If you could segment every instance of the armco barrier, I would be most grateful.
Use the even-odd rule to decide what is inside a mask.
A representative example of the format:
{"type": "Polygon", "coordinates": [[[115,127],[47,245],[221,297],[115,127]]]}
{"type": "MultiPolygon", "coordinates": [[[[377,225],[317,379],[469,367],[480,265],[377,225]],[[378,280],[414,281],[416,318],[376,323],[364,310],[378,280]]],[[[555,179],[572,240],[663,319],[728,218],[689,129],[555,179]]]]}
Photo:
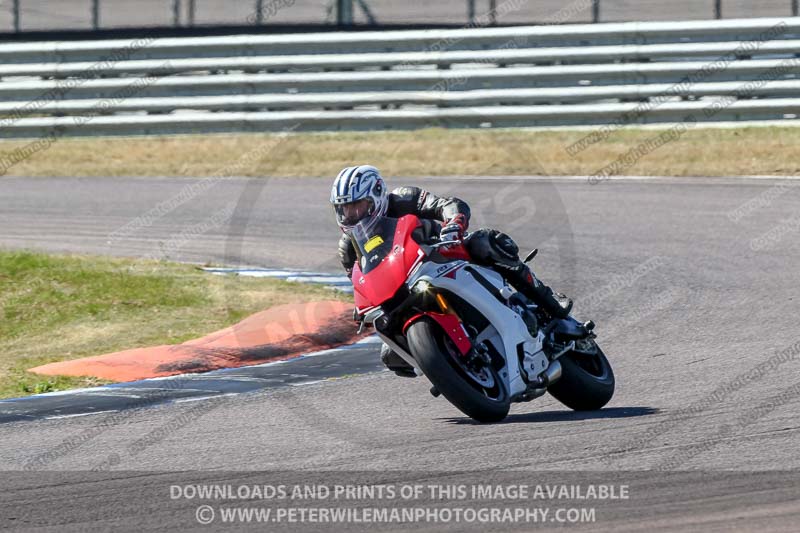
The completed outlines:
{"type": "Polygon", "coordinates": [[[466,29],[181,38],[0,44],[0,138],[53,135],[124,135],[180,133],[299,130],[398,129],[432,126],[455,127],[547,126],[674,122],[691,113],[696,121],[795,120],[800,102],[800,17],[664,23],[625,23],[466,29]]]}

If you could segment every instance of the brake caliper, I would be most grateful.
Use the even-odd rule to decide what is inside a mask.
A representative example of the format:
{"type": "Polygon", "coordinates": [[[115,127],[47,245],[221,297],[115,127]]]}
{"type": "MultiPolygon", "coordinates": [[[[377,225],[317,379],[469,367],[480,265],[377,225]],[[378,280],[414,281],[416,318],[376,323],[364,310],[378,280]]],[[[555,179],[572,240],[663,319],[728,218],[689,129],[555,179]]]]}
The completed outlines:
{"type": "Polygon", "coordinates": [[[474,345],[467,355],[466,364],[469,368],[475,371],[480,371],[480,369],[491,364],[491,357],[484,343],[479,343],[481,344],[474,345]]]}

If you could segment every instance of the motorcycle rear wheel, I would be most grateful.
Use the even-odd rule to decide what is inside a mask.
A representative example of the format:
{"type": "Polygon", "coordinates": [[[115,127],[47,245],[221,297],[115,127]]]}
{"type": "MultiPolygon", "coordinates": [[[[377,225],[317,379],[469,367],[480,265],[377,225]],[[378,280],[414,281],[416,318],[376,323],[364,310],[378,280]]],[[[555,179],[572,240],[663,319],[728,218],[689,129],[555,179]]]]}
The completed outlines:
{"type": "Polygon", "coordinates": [[[423,318],[409,326],[407,334],[410,351],[417,361],[422,371],[445,398],[463,413],[479,422],[488,423],[502,421],[507,415],[510,408],[510,399],[504,382],[491,364],[480,369],[490,387],[482,385],[468,370],[452,342],[436,324],[429,319],[423,318]]]}
{"type": "Polygon", "coordinates": [[[548,392],[567,407],[577,411],[596,410],[600,409],[610,401],[615,391],[615,377],[609,362],[600,347],[595,344],[597,352],[593,355],[581,353],[568,352],[558,359],[562,368],[562,377],[548,388],[548,392]]]}

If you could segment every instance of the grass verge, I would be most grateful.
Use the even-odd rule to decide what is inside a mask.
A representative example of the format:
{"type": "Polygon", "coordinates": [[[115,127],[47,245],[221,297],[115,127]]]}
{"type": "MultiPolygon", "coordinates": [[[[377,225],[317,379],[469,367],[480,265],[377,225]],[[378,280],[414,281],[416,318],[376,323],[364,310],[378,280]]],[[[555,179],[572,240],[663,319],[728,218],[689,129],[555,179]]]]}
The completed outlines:
{"type": "MultiPolygon", "coordinates": [[[[281,137],[265,134],[116,138],[61,139],[6,168],[9,176],[211,176],[220,174],[242,176],[332,176],[342,167],[358,162],[373,162],[388,175],[413,176],[478,175],[591,175],[647,144],[664,130],[626,129],[613,132],[605,138],[572,155],[566,149],[592,132],[583,131],[464,130],[427,129],[407,132],[346,132],[331,134],[302,133],[281,137]]],[[[796,148],[800,142],[800,127],[755,127],[735,129],[703,129],[698,126],[620,166],[615,174],[685,176],[800,175],[800,161],[796,156],[796,148]]],[[[32,141],[0,141],[0,161],[16,152],[15,162],[32,141]]]]}
{"type": "Polygon", "coordinates": [[[86,256],[71,256],[0,250],[0,397],[9,397],[102,384],[94,378],[49,377],[32,374],[27,369],[46,363],[95,355],[124,349],[182,342],[233,324],[254,313],[274,305],[325,299],[350,299],[325,287],[269,279],[214,276],[200,271],[192,266],[173,263],[86,256]]]}

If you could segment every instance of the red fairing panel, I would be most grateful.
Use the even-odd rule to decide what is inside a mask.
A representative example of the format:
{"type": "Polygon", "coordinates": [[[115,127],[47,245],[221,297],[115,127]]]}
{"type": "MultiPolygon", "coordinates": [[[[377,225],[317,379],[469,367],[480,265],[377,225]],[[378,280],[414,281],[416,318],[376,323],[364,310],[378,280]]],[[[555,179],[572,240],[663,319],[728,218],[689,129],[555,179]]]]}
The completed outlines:
{"type": "Polygon", "coordinates": [[[449,259],[454,260],[464,260],[469,261],[470,257],[463,244],[460,243],[450,246],[443,247],[439,249],[439,253],[443,256],[449,259]]]}
{"type": "Polygon", "coordinates": [[[378,306],[394,296],[407,280],[409,271],[415,263],[422,259],[422,254],[418,244],[411,237],[412,233],[420,224],[419,219],[413,215],[406,215],[399,219],[394,235],[392,249],[388,256],[384,258],[378,266],[364,276],[357,261],[354,267],[352,276],[355,304],[361,313],[365,309],[378,306]]]}
{"type": "Polygon", "coordinates": [[[410,318],[403,326],[404,335],[409,326],[414,322],[424,316],[428,316],[436,321],[453,341],[461,354],[466,355],[470,350],[472,345],[467,333],[458,317],[451,314],[445,314],[430,312],[424,312],[416,315],[410,318]]]}

